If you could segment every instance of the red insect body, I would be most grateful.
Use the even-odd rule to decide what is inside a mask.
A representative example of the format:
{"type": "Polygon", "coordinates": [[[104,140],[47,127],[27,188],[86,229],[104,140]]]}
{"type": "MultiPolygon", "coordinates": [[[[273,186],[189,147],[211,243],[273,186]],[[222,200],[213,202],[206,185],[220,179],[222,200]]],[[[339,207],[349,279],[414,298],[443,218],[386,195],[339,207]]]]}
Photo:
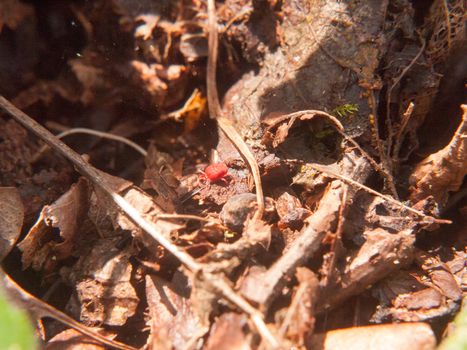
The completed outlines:
{"type": "Polygon", "coordinates": [[[212,182],[218,181],[219,180],[225,177],[225,176],[228,172],[228,167],[223,163],[215,163],[206,167],[204,172],[205,172],[207,178],[212,182]]]}
{"type": "Polygon", "coordinates": [[[223,163],[215,163],[206,167],[202,175],[201,176],[202,179],[207,180],[212,183],[214,182],[221,181],[225,183],[227,183],[226,178],[227,177],[229,176],[228,171],[228,167],[223,163]]]}

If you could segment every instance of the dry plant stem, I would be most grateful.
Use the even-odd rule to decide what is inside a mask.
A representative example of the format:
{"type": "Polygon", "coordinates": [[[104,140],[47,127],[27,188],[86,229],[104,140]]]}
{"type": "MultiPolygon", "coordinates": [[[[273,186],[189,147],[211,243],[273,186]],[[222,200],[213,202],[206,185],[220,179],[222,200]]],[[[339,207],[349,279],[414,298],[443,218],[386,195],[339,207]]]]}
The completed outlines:
{"type": "Polygon", "coordinates": [[[212,221],[208,218],[206,218],[194,215],[184,214],[158,214],[157,217],[157,219],[174,219],[189,220],[193,220],[210,223],[212,221]]]}
{"type": "Polygon", "coordinates": [[[97,136],[103,138],[117,141],[125,144],[129,146],[138,152],[145,157],[147,156],[147,151],[143,148],[134,142],[122,136],[116,135],[108,132],[104,132],[91,129],[87,128],[72,128],[61,133],[57,135],[58,138],[62,138],[69,135],[74,134],[87,134],[97,136]]]}
{"type": "Polygon", "coordinates": [[[216,82],[216,73],[218,50],[218,40],[217,19],[215,11],[215,5],[214,0],[208,0],[209,40],[208,38],[209,51],[207,69],[207,97],[211,118],[216,119],[219,127],[235,147],[248,165],[252,174],[255,184],[257,203],[257,210],[254,217],[256,219],[261,219],[264,212],[264,198],[259,168],[255,158],[243,139],[231,122],[226,118],[220,105],[216,82]]]}
{"type": "Polygon", "coordinates": [[[369,91],[369,104],[372,110],[372,114],[369,115],[371,125],[373,129],[375,141],[377,145],[378,152],[382,166],[384,172],[388,174],[387,179],[389,187],[394,197],[397,199],[399,198],[397,192],[392,176],[392,171],[386,155],[382,141],[380,137],[379,126],[375,95],[374,96],[374,92],[371,88],[369,91]]]}
{"type": "Polygon", "coordinates": [[[334,236],[333,241],[330,248],[330,252],[332,253],[331,260],[329,264],[328,272],[324,278],[324,284],[328,286],[331,280],[332,280],[337,260],[341,256],[338,256],[339,252],[336,247],[338,247],[337,242],[341,242],[344,228],[345,218],[345,214],[347,206],[348,187],[343,190],[341,205],[339,210],[337,227],[334,236]]]}
{"type": "Polygon", "coordinates": [[[353,186],[361,189],[365,191],[381,198],[420,217],[425,219],[430,223],[447,224],[451,224],[453,221],[442,219],[438,219],[431,216],[427,215],[420,211],[412,208],[393,198],[380,193],[348,177],[343,175],[337,174],[329,170],[317,165],[307,163],[307,167],[308,167],[321,172],[329,176],[343,181],[353,186]]]}
{"type": "Polygon", "coordinates": [[[128,345],[107,338],[81,324],[69,316],[30,294],[17,284],[10,276],[5,273],[1,273],[0,276],[3,275],[1,283],[5,287],[14,300],[20,303],[21,307],[33,313],[39,318],[48,317],[52,318],[99,342],[114,348],[124,350],[137,350],[137,349],[128,345]]]}
{"type": "Polygon", "coordinates": [[[387,146],[386,153],[387,151],[387,159],[390,159],[391,152],[394,133],[392,127],[392,123],[390,113],[390,107],[392,92],[394,88],[398,85],[401,80],[410,69],[414,65],[421,55],[425,49],[426,42],[422,37],[421,39],[422,45],[419,51],[415,57],[411,61],[402,71],[400,75],[395,79],[393,83],[389,88],[387,92],[386,101],[386,124],[388,129],[387,146]]]}
{"type": "Polygon", "coordinates": [[[262,314],[236,293],[228,283],[218,277],[207,272],[205,266],[195,261],[192,257],[176,246],[168,239],[151,223],[143,218],[140,213],[121,196],[113,191],[109,185],[105,182],[97,170],[88,163],[78,154],[47,130],[23,112],[18,109],[2,96],[0,96],[0,108],[22,125],[36,135],[51,147],[71,162],[82,175],[86,177],[95,185],[105,192],[119,207],[124,213],[166,249],[171,253],[196,276],[201,275],[205,282],[215,287],[223,297],[249,315],[262,337],[270,343],[272,347],[278,347],[278,342],[269,331],[262,318],[262,314]]]}
{"type": "MultiPolygon", "coordinates": [[[[117,141],[125,144],[131,147],[145,157],[147,156],[147,151],[137,144],[130,140],[124,137],[116,135],[111,133],[99,131],[87,128],[73,128],[64,131],[55,136],[60,139],[69,135],[76,134],[87,134],[103,138],[117,141]]],[[[33,157],[32,163],[38,160],[43,153],[47,149],[47,145],[44,145],[33,157]]]]}
{"type": "Polygon", "coordinates": [[[402,122],[396,137],[395,139],[396,141],[392,155],[393,163],[397,163],[398,162],[400,150],[405,132],[405,129],[410,119],[413,114],[414,109],[414,105],[413,102],[410,102],[406,110],[403,115],[402,122]]]}

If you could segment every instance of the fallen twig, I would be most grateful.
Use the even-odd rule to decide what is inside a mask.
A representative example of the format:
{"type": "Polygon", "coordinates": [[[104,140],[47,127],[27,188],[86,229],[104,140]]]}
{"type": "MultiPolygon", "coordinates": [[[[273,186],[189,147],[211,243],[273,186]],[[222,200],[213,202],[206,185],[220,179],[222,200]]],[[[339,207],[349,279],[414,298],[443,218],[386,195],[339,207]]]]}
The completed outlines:
{"type": "Polygon", "coordinates": [[[383,194],[350,178],[346,176],[335,173],[328,169],[318,165],[307,163],[306,167],[316,170],[325,174],[329,176],[343,181],[353,186],[361,189],[374,195],[382,198],[387,201],[416,215],[425,219],[429,223],[447,224],[451,224],[453,222],[451,220],[441,219],[435,218],[420,211],[408,206],[401,202],[393,198],[383,194]]]}
{"type": "Polygon", "coordinates": [[[370,107],[372,112],[369,116],[369,121],[371,129],[373,133],[374,139],[376,143],[376,147],[379,155],[382,168],[386,174],[387,183],[394,197],[397,199],[399,198],[393,179],[392,174],[391,162],[388,161],[383,143],[380,136],[379,125],[379,119],[377,109],[377,104],[373,89],[370,89],[368,98],[370,107]]]}
{"type": "MultiPolygon", "coordinates": [[[[125,144],[131,147],[145,157],[147,156],[147,151],[140,146],[134,142],[122,136],[116,135],[111,133],[99,131],[87,128],[74,128],[63,131],[55,136],[60,139],[69,135],[76,134],[85,134],[97,136],[102,138],[114,140],[125,144]]],[[[37,161],[42,155],[49,146],[45,145],[31,158],[33,163],[37,161]]]]}
{"type": "Polygon", "coordinates": [[[218,34],[214,0],[208,0],[209,37],[209,51],[207,69],[207,97],[211,118],[216,119],[219,127],[235,147],[248,165],[253,176],[256,191],[257,203],[257,210],[254,217],[256,219],[261,219],[263,215],[265,206],[262,186],[259,168],[257,162],[249,148],[230,120],[226,118],[220,105],[216,84],[216,72],[218,49],[218,34]]]}
{"type": "Polygon", "coordinates": [[[399,162],[399,156],[400,150],[405,133],[405,128],[406,128],[409,121],[413,114],[414,108],[414,103],[410,102],[406,110],[403,115],[402,120],[402,122],[397,134],[396,139],[396,143],[395,143],[392,155],[392,162],[395,163],[399,162]]]}
{"type": "Polygon", "coordinates": [[[392,85],[388,88],[386,98],[386,123],[388,131],[387,143],[386,150],[388,159],[390,159],[391,152],[394,133],[392,129],[392,123],[390,113],[390,107],[392,92],[394,88],[398,85],[401,80],[410,69],[416,62],[420,57],[424,50],[426,45],[426,41],[422,38],[420,38],[422,45],[419,51],[416,55],[411,61],[402,71],[399,76],[395,79],[392,85]]]}
{"type": "Polygon", "coordinates": [[[55,150],[71,162],[82,175],[86,177],[112,199],[119,208],[130,218],[160,244],[177,258],[186,268],[192,272],[195,278],[200,278],[213,287],[221,295],[244,312],[248,314],[261,336],[269,343],[272,348],[277,348],[280,344],[271,333],[264,322],[262,313],[249,304],[245,299],[238,295],[230,285],[222,278],[218,275],[210,273],[204,264],[199,263],[188,254],[174,244],[160,232],[154,224],[144,219],[142,215],[121,196],[113,191],[111,187],[105,182],[100,173],[79,155],[51,133],[23,112],[18,109],[2,96],[0,96],[0,108],[15,120],[40,138],[55,150]]]}

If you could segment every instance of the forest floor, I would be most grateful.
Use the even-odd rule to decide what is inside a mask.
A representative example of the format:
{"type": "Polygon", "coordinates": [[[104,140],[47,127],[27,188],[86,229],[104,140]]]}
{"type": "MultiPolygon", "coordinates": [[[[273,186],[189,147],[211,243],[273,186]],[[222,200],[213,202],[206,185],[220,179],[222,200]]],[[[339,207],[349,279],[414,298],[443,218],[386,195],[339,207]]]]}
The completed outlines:
{"type": "Polygon", "coordinates": [[[433,349],[454,333],[451,320],[461,312],[467,289],[467,185],[467,105],[463,105],[467,75],[464,1],[376,1],[226,0],[158,0],[34,1],[4,0],[0,4],[0,258],[3,268],[3,287],[32,315],[40,342],[48,349],[343,349],[433,349]]]}

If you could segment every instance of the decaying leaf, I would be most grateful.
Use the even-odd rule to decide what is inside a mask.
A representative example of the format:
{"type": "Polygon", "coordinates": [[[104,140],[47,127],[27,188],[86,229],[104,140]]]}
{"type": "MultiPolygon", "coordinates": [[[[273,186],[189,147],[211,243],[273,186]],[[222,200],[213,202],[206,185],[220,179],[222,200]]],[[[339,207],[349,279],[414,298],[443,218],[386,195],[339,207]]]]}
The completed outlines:
{"type": "MultiPolygon", "coordinates": [[[[45,349],[48,350],[64,350],[62,349],[71,350],[104,350],[108,348],[105,345],[99,342],[84,335],[73,329],[68,329],[61,332],[49,340],[47,342],[45,349]]],[[[98,332],[108,338],[115,338],[115,335],[105,331],[101,330],[98,332]]]]}
{"type": "Polygon", "coordinates": [[[467,172],[467,105],[462,105],[463,113],[462,121],[449,144],[441,150],[431,155],[419,163],[411,175],[410,179],[411,187],[411,193],[410,198],[414,203],[432,196],[440,206],[444,205],[451,191],[455,191],[459,189],[467,172]]]}
{"type": "Polygon", "coordinates": [[[144,23],[137,27],[134,34],[136,38],[141,38],[144,40],[148,40],[152,35],[153,31],[156,27],[158,22],[159,22],[160,17],[155,15],[149,14],[145,14],[147,15],[141,15],[136,18],[137,21],[141,21],[144,23]]]}
{"type": "Polygon", "coordinates": [[[298,198],[294,196],[287,192],[285,192],[277,198],[276,207],[277,213],[280,219],[279,224],[281,228],[288,227],[294,229],[300,229],[303,224],[305,218],[311,214],[311,212],[303,207],[298,198]]]}
{"type": "Polygon", "coordinates": [[[0,2],[0,34],[4,26],[6,26],[13,30],[17,28],[20,23],[24,21],[28,17],[34,15],[34,10],[32,6],[24,3],[18,0],[4,0],[0,2]]]}
{"type": "Polygon", "coordinates": [[[411,262],[414,254],[414,245],[415,238],[411,230],[407,230],[394,234],[388,232],[382,229],[378,228],[373,230],[368,230],[365,234],[366,241],[358,251],[349,254],[345,260],[350,262],[345,268],[345,272],[340,276],[338,286],[332,286],[321,293],[317,308],[323,310],[329,307],[334,307],[350,296],[358,294],[368,286],[411,262]]]}
{"type": "Polygon", "coordinates": [[[134,288],[131,283],[132,266],[129,260],[133,252],[131,247],[119,249],[118,244],[122,238],[119,237],[98,240],[87,255],[81,257],[74,267],[70,275],[70,280],[76,287],[76,297],[81,307],[80,318],[86,325],[102,325],[119,326],[124,325],[129,317],[133,316],[139,303],[139,299],[134,288]]]}
{"type": "Polygon", "coordinates": [[[32,227],[27,235],[18,245],[23,254],[22,257],[23,268],[27,268],[32,265],[35,270],[41,270],[46,262],[53,262],[65,259],[71,256],[73,252],[75,237],[79,232],[82,222],[87,214],[89,203],[89,192],[87,180],[80,178],[70,189],[52,204],[44,207],[41,212],[36,224],[32,227]],[[54,236],[52,228],[59,228],[59,236],[54,236]]]}
{"type": "Polygon", "coordinates": [[[24,207],[19,193],[17,189],[13,187],[0,187],[0,262],[6,257],[13,247],[20,235],[24,217],[24,207]]]}
{"type": "Polygon", "coordinates": [[[173,349],[180,350],[189,348],[195,344],[200,337],[204,335],[207,330],[202,326],[198,317],[192,307],[189,297],[190,291],[187,285],[186,277],[180,273],[177,273],[171,283],[156,276],[146,275],[146,294],[149,310],[149,315],[148,324],[150,327],[151,333],[148,341],[149,349],[173,349]]]}
{"type": "Polygon", "coordinates": [[[350,328],[331,331],[324,334],[318,334],[312,337],[312,341],[308,345],[310,348],[322,350],[336,350],[340,349],[355,350],[389,349],[408,350],[434,350],[436,345],[436,339],[429,325],[424,323],[407,323],[405,324],[392,324],[375,326],[359,327],[350,328]]]}
{"type": "MultiPolygon", "coordinates": [[[[177,230],[183,227],[183,226],[167,220],[157,218],[158,214],[162,213],[161,209],[149,195],[135,187],[125,192],[124,198],[133,206],[145,217],[156,226],[159,231],[168,238],[177,230]]],[[[133,223],[126,215],[120,213],[117,215],[116,222],[123,230],[130,230],[135,237],[139,237],[145,239],[146,236],[142,229],[133,223]]],[[[150,237],[148,244],[154,245],[154,240],[150,237]]]]}
{"type": "Polygon", "coordinates": [[[252,348],[251,343],[251,336],[246,333],[248,326],[247,318],[243,315],[231,312],[222,315],[216,320],[211,328],[208,340],[204,349],[207,350],[248,350],[252,348]]]}
{"type": "MultiPolygon", "coordinates": [[[[400,271],[378,284],[372,292],[382,302],[372,319],[377,322],[383,322],[389,319],[398,322],[431,321],[438,318],[448,316],[455,312],[459,306],[462,294],[459,284],[447,264],[442,262],[439,256],[421,251],[417,251],[415,255],[421,270],[400,271]]],[[[457,272],[462,274],[466,266],[460,268],[457,272]]]]}
{"type": "Polygon", "coordinates": [[[206,99],[198,89],[195,89],[191,95],[185,103],[181,109],[172,112],[168,114],[166,118],[172,118],[176,120],[183,120],[185,133],[188,133],[194,130],[199,124],[206,111],[206,107],[207,103],[206,99]]]}
{"type": "Polygon", "coordinates": [[[104,77],[103,78],[104,70],[101,68],[95,67],[81,59],[69,60],[71,68],[79,81],[82,85],[83,89],[80,100],[85,104],[90,104],[95,97],[96,91],[100,89],[104,89],[106,87],[106,83],[104,77]]]}
{"type": "Polygon", "coordinates": [[[145,160],[146,168],[144,172],[144,178],[142,186],[143,189],[152,189],[156,191],[158,195],[155,200],[164,211],[171,213],[175,211],[175,207],[178,203],[178,196],[176,190],[180,184],[174,173],[173,165],[174,163],[173,159],[166,153],[158,151],[155,145],[151,144],[148,149],[148,153],[145,160]]]}

